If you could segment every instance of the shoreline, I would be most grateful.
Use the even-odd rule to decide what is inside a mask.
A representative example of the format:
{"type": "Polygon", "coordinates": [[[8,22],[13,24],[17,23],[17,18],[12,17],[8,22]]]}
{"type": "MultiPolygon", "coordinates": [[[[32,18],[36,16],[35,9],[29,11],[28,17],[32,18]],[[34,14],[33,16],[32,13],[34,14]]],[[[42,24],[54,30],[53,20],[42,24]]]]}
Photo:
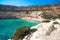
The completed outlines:
{"type": "Polygon", "coordinates": [[[22,19],[33,22],[41,22],[46,19],[40,18],[42,19],[38,18],[34,18],[28,17],[26,18],[22,18],[22,19]]]}
{"type": "MultiPolygon", "coordinates": [[[[46,23],[45,22],[41,22],[41,21],[43,21],[42,19],[40,22],[39,20],[34,20],[34,22],[38,22],[39,21],[39,24],[36,25],[31,27],[30,29],[34,29],[34,28],[39,29],[36,32],[32,33],[33,36],[31,36],[31,39],[33,39],[34,37],[37,37],[33,35],[38,35],[39,34],[39,35],[45,35],[49,28],[52,27],[53,24],[53,22],[58,22],[59,24],[56,25],[55,23],[54,26],[56,26],[59,29],[58,26],[60,26],[60,19],[50,20],[50,22],[46,23]],[[41,32],[41,34],[39,34],[41,32]],[[43,29],[45,29],[43,30],[43,29]]],[[[21,18],[28,21],[32,21],[33,22],[33,20],[30,19],[30,20],[26,19],[26,18],[21,18]]],[[[51,36],[55,34],[52,34],[51,36],[47,37],[47,39],[50,37],[52,38],[51,36]]],[[[42,37],[42,39],[46,39],[46,38],[43,38],[42,36],[39,36],[42,37]]],[[[23,40],[28,40],[24,38],[23,40]]],[[[11,39],[8,39],[8,40],[11,40],[11,39]]],[[[43,36],[46,37],[46,36],[43,36]]],[[[57,32],[58,32],[58,31],[57,32]]],[[[54,32],[53,32],[54,33],[54,32]]],[[[58,34],[59,34],[59,33],[58,34]]],[[[26,37],[26,36],[25,36],[26,37]]],[[[35,38],[36,39],[36,38],[35,38]]],[[[39,38],[38,38],[39,39],[39,38]]]]}
{"type": "MultiPolygon", "coordinates": [[[[60,33],[59,33],[60,32],[60,19],[52,20],[50,22],[47,23],[40,23],[38,25],[31,27],[31,29],[34,29],[34,28],[38,30],[35,32],[29,35],[33,35],[30,37],[30,40],[55,40],[55,39],[57,40],[60,39],[60,33]],[[58,22],[59,24],[53,24],[54,22],[58,22]],[[54,30],[52,30],[52,27],[54,30]],[[53,38],[53,36],[55,37],[53,38]],[[54,29],[55,28],[55,29],[54,29]],[[52,31],[51,30],[52,30],[52,31]],[[36,38],[37,37],[37,38],[36,38]],[[41,38],[40,38],[41,37],[41,38]]],[[[28,36],[25,36],[23,40],[27,40],[29,38],[28,36]],[[28,38],[25,37],[28,37],[28,38]]]]}

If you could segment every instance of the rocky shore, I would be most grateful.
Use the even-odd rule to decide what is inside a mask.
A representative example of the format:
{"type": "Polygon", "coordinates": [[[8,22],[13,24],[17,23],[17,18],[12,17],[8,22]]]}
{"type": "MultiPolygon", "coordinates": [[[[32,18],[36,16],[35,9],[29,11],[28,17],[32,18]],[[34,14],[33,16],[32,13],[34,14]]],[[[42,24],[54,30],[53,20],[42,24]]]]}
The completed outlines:
{"type": "Polygon", "coordinates": [[[32,36],[30,37],[26,36],[23,40],[29,40],[27,39],[32,40],[60,40],[60,19],[56,19],[55,21],[52,21],[48,23],[41,23],[35,26],[31,27],[31,29],[36,28],[38,30],[30,35],[32,36]],[[58,24],[53,24],[54,22],[58,22],[58,24]],[[29,38],[26,38],[27,37],[29,38]]]}
{"type": "MultiPolygon", "coordinates": [[[[35,31],[35,32],[25,36],[22,40],[60,40],[60,19],[56,19],[54,20],[50,20],[50,22],[41,22],[44,20],[41,20],[39,24],[30,28],[31,29],[37,29],[37,31],[35,31]]],[[[36,20],[34,19],[32,20],[30,19],[32,22],[33,20],[38,21],[40,20],[36,20]]],[[[13,39],[7,39],[10,40],[15,40],[13,39]]],[[[20,38],[19,40],[21,40],[20,38]]]]}

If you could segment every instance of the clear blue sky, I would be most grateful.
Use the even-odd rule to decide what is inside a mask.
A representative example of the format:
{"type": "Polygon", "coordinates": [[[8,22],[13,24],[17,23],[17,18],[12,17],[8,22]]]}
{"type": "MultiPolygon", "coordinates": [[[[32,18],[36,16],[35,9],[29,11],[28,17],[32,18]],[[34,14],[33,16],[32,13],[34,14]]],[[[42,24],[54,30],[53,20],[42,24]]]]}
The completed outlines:
{"type": "Polygon", "coordinates": [[[59,3],[60,1],[60,0],[0,0],[0,4],[10,5],[19,6],[26,6],[33,5],[37,5],[48,4],[55,3],[59,3]]]}

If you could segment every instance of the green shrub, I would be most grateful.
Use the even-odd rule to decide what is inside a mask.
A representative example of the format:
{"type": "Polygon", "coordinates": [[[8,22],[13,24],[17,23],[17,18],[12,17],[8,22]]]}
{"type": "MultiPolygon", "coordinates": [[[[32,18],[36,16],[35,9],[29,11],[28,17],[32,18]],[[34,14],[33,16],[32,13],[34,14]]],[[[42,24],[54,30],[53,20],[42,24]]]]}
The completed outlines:
{"type": "Polygon", "coordinates": [[[47,23],[51,21],[49,20],[43,20],[42,22],[43,22],[47,23]]]}
{"type": "Polygon", "coordinates": [[[31,33],[36,31],[38,29],[31,29],[28,27],[24,26],[22,27],[17,29],[15,33],[14,32],[14,36],[11,37],[11,39],[18,40],[18,39],[22,39],[27,35],[31,33]]]}
{"type": "Polygon", "coordinates": [[[34,32],[38,30],[34,28],[35,29],[31,29],[31,32],[34,32]]]}
{"type": "Polygon", "coordinates": [[[60,18],[60,14],[59,15],[58,13],[57,18],[60,18]]]}
{"type": "Polygon", "coordinates": [[[45,19],[56,19],[57,17],[52,15],[48,13],[42,13],[42,16],[41,17],[45,19]]]}
{"type": "Polygon", "coordinates": [[[57,22],[53,22],[53,24],[60,24],[57,22]]]}
{"type": "Polygon", "coordinates": [[[17,40],[20,38],[24,38],[24,35],[25,37],[28,33],[29,35],[30,28],[25,26],[22,27],[17,29],[16,32],[15,32],[13,37],[12,38],[12,39],[17,40]]]}

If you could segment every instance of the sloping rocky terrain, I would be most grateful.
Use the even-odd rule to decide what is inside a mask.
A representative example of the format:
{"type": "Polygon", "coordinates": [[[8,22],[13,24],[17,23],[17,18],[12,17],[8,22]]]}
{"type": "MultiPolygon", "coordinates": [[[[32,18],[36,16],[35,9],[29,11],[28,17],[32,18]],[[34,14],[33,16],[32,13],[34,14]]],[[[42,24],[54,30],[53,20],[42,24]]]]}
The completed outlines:
{"type": "MultiPolygon", "coordinates": [[[[60,13],[60,3],[56,3],[58,4],[51,4],[43,5],[31,6],[19,6],[21,7],[17,6],[19,7],[15,6],[5,5],[1,5],[0,3],[0,18],[13,18],[20,17],[18,18],[22,17],[25,17],[30,16],[28,15],[32,13],[33,14],[32,12],[37,12],[40,11],[41,12],[50,14],[55,15],[60,13]]],[[[36,15],[37,13],[34,14],[36,15]]]]}
{"type": "MultiPolygon", "coordinates": [[[[18,31],[16,30],[16,32],[13,37],[8,40],[60,40],[60,19],[56,19],[56,20],[50,20],[49,22],[42,22],[42,23],[40,23],[37,25],[30,28],[28,31],[24,31],[28,29],[25,29],[23,30],[23,29],[21,30],[21,28],[18,28],[18,31]],[[31,29],[34,29],[31,31],[31,29]],[[23,31],[22,33],[21,31],[23,31]],[[25,33],[27,33],[27,35],[25,33]],[[23,38],[21,38],[22,36],[23,38]],[[33,32],[32,32],[33,31],[33,32]]],[[[23,28],[23,27],[22,28],[23,28]]],[[[27,28],[27,27],[26,27],[27,28]]]]}
{"type": "Polygon", "coordinates": [[[26,37],[22,40],[60,40],[60,23],[59,21],[57,25],[57,23],[55,24],[53,23],[58,21],[59,20],[54,20],[56,21],[51,21],[47,23],[41,23],[31,28],[31,29],[36,28],[37,30],[37,31],[33,33],[28,36],[29,35],[25,36],[26,37]]]}

